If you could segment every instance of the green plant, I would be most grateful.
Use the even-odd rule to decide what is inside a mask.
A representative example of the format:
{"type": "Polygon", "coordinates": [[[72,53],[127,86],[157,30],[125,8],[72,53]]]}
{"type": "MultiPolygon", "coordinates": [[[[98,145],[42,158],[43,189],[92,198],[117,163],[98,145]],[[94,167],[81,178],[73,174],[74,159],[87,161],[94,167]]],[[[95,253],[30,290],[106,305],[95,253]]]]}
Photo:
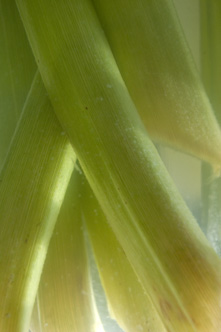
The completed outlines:
{"type": "MultiPolygon", "coordinates": [[[[0,271],[2,278],[0,312],[1,316],[0,327],[2,331],[19,332],[28,330],[35,297],[36,303],[31,324],[32,331],[95,331],[100,324],[91,286],[83,229],[87,227],[111,313],[126,331],[202,331],[213,332],[221,330],[220,298],[221,294],[221,272],[220,261],[175,187],[149,137],[181,149],[211,163],[216,177],[220,170],[221,160],[221,136],[219,127],[194,65],[180,28],[172,2],[168,0],[151,1],[139,0],[135,2],[87,0],[64,1],[38,0],[16,0],[17,4],[38,69],[25,103],[7,157],[3,153],[0,190],[0,211],[1,243],[0,271]],[[40,283],[40,277],[51,235],[52,237],[40,283]],[[76,167],[67,190],[76,157],[80,160],[76,167]],[[113,294],[119,295],[116,304],[113,294]],[[135,313],[134,306],[129,301],[137,303],[135,313]],[[103,265],[108,258],[110,265],[103,265]],[[78,304],[81,314],[76,310],[78,304]]],[[[15,2],[1,0],[2,12],[9,20],[18,38],[25,41],[23,51],[31,68],[35,67],[20,21],[12,22],[9,10],[17,11],[15,2]]],[[[12,61],[11,50],[6,44],[3,57],[12,61]]],[[[8,85],[20,96],[13,84],[15,75],[12,70],[8,85]]],[[[23,96],[27,91],[27,79],[22,84],[23,96]]]]}

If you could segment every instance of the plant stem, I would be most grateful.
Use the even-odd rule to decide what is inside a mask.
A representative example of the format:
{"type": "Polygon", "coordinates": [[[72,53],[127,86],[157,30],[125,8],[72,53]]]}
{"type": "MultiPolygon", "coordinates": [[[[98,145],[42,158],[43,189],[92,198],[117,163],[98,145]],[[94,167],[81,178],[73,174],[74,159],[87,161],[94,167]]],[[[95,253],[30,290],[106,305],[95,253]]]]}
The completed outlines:
{"type": "Polygon", "coordinates": [[[1,72],[0,79],[0,173],[3,167],[3,164],[6,158],[8,149],[18,121],[23,108],[24,103],[28,93],[36,71],[37,67],[28,42],[16,5],[14,0],[0,0],[0,74],[1,72]]]}
{"type": "MultiPolygon", "coordinates": [[[[211,1],[205,0],[200,1],[201,17],[201,60],[202,74],[205,87],[220,125],[221,125],[221,46],[221,2],[218,0],[211,1]]],[[[220,206],[221,198],[221,178],[215,178],[209,165],[203,163],[202,168],[202,215],[201,226],[217,253],[221,256],[221,204],[220,206]]]]}
{"type": "Polygon", "coordinates": [[[39,74],[35,78],[27,99],[24,108],[4,169],[1,175],[0,192],[0,273],[1,277],[0,290],[0,331],[23,332],[28,330],[29,322],[48,245],[73,168],[75,159],[75,155],[54,114],[39,74]]]}
{"type": "Polygon", "coordinates": [[[17,0],[19,10],[42,76],[56,113],[74,148],[88,181],[126,254],[145,290],[151,297],[156,309],[170,331],[209,332],[216,331],[221,326],[220,307],[221,279],[220,260],[210,246],[176,189],[164,167],[138,115],[115,61],[91,1],[87,0],[64,0],[51,6],[51,0],[17,0]]]}

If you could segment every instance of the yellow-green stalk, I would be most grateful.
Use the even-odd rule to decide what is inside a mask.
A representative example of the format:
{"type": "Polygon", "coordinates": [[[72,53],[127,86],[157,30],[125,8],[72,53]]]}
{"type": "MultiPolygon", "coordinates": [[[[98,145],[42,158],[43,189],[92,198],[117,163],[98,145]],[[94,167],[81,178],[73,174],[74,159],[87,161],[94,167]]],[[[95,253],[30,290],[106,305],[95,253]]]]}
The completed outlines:
{"type": "Polygon", "coordinates": [[[36,70],[36,66],[20,17],[14,0],[1,0],[0,3],[0,82],[0,172],[2,168],[5,160],[10,142],[18,121],[27,95],[31,85],[36,70]]]}
{"type": "Polygon", "coordinates": [[[84,185],[81,190],[82,203],[82,216],[87,228],[101,279],[108,303],[109,310],[112,316],[118,323],[125,332],[137,332],[141,331],[162,332],[167,331],[154,306],[148,295],[145,293],[124,252],[116,237],[108,224],[107,220],[99,204],[87,182],[83,175],[82,177],[84,185]]]}
{"type": "Polygon", "coordinates": [[[172,0],[159,0],[155,1],[139,0],[134,1],[116,0],[93,0],[98,15],[125,83],[151,137],[155,140],[192,154],[212,164],[214,170],[220,170],[221,152],[221,132],[202,84],[180,26],[173,4],[172,0]]]}
{"type": "MultiPolygon", "coordinates": [[[[200,8],[201,20],[200,24],[201,28],[201,65],[202,75],[206,90],[213,106],[219,123],[221,125],[221,46],[221,2],[218,0],[209,1],[203,0],[200,3],[200,8]]],[[[220,205],[221,197],[221,178],[214,179],[212,172],[208,165],[204,164],[202,168],[202,217],[201,226],[217,252],[221,257],[221,209],[220,205]]]]}
{"type": "Polygon", "coordinates": [[[102,331],[102,329],[96,309],[94,301],[90,277],[85,243],[84,241],[83,226],[81,218],[81,197],[79,189],[81,185],[81,177],[76,169],[75,169],[72,175],[58,218],[49,247],[38,291],[34,312],[31,323],[31,331],[35,332],[93,332],[102,331]]]}
{"type": "Polygon", "coordinates": [[[75,156],[69,143],[53,112],[46,92],[39,75],[37,73],[26,101],[18,127],[3,170],[0,186],[0,259],[0,331],[15,332],[24,332],[28,331],[30,317],[37,291],[40,276],[48,245],[74,164],[75,156]]]}
{"type": "Polygon", "coordinates": [[[220,87],[221,65],[220,56],[221,58],[221,4],[219,0],[207,1],[209,0],[201,0],[200,3],[201,27],[201,67],[203,79],[204,84],[209,97],[220,125],[221,121],[221,100],[220,87]]]}
{"type": "Polygon", "coordinates": [[[123,81],[92,4],[89,0],[67,0],[52,3],[48,0],[17,0],[18,7],[42,76],[56,113],[63,127],[67,131],[86,176],[116,235],[145,290],[150,296],[159,314],[170,331],[175,332],[217,332],[221,327],[220,303],[221,293],[221,271],[220,261],[199,228],[174,186],[145,130],[123,81]]]}

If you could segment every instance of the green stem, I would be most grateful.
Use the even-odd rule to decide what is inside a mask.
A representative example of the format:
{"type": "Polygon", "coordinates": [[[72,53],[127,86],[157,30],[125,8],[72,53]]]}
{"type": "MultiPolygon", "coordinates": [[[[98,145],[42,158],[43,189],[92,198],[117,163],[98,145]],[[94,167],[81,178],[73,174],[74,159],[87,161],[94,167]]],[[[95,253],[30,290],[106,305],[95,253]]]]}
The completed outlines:
{"type": "Polygon", "coordinates": [[[24,108],[2,175],[2,180],[0,184],[0,274],[1,278],[0,287],[0,330],[11,332],[28,332],[29,322],[48,245],[73,167],[75,155],[54,114],[41,80],[38,73],[35,78],[27,99],[24,108]]]}
{"type": "Polygon", "coordinates": [[[37,331],[36,325],[40,320],[41,326],[41,332],[46,332],[49,330],[55,332],[85,332],[96,331],[96,323],[98,326],[98,319],[92,290],[85,241],[84,243],[83,224],[81,218],[81,197],[79,188],[81,187],[81,177],[76,167],[70,181],[68,187],[56,224],[49,247],[38,291],[38,295],[35,310],[35,316],[33,317],[31,326],[33,331],[37,331]]]}
{"type": "Polygon", "coordinates": [[[92,4],[89,0],[69,0],[57,1],[51,6],[51,0],[17,0],[18,7],[42,76],[57,115],[63,127],[69,136],[85,174],[115,233],[145,290],[150,296],[159,314],[164,320],[169,330],[175,332],[191,331],[211,332],[221,327],[220,307],[221,279],[220,260],[210,246],[173,184],[143,126],[119,71],[92,4]]]}
{"type": "Polygon", "coordinates": [[[25,34],[23,26],[14,0],[0,0],[0,74],[1,72],[0,79],[0,170],[1,172],[7,153],[13,135],[23,107],[26,98],[36,71],[37,67],[25,34]]]}
{"type": "MultiPolygon", "coordinates": [[[[201,56],[202,74],[205,86],[209,97],[214,109],[217,119],[221,125],[221,46],[221,4],[219,0],[210,1],[206,0],[202,0],[200,3],[201,15],[201,56]]],[[[221,255],[221,208],[220,204],[221,200],[221,182],[220,178],[214,179],[211,168],[207,165],[203,163],[202,170],[202,220],[201,222],[202,228],[218,254],[221,255]]]]}
{"type": "Polygon", "coordinates": [[[120,244],[117,240],[104,214],[85,177],[82,175],[83,182],[82,193],[82,214],[85,221],[101,279],[105,292],[109,306],[109,310],[113,318],[115,319],[125,332],[152,331],[165,332],[166,330],[149,296],[145,293],[124,252],[120,244]]]}
{"type": "Polygon", "coordinates": [[[221,133],[193,60],[180,25],[171,0],[148,1],[144,0],[129,1],[121,0],[92,0],[118,66],[130,94],[151,138],[158,142],[169,145],[211,163],[215,167],[220,168],[221,144],[221,133]]]}

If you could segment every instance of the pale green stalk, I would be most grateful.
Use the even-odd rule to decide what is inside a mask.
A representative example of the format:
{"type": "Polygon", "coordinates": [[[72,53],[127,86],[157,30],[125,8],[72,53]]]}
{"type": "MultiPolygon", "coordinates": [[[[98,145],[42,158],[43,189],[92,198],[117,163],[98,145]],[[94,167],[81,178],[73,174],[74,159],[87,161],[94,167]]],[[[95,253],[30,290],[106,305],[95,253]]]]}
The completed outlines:
{"type": "Polygon", "coordinates": [[[15,2],[11,1],[0,0],[0,44],[1,48],[0,61],[1,76],[0,81],[0,168],[1,172],[0,193],[0,325],[0,331],[15,332],[28,331],[29,321],[48,244],[64,193],[73,167],[74,155],[66,137],[53,113],[43,85],[38,73],[32,85],[33,78],[37,67],[28,42],[15,2]],[[13,133],[14,137],[10,146],[13,133]],[[17,131],[14,132],[17,124],[17,131]]]}
{"type": "Polygon", "coordinates": [[[6,332],[24,332],[28,331],[29,322],[38,286],[40,276],[48,245],[74,164],[75,158],[73,151],[53,112],[39,74],[35,78],[25,104],[23,111],[2,175],[2,180],[0,184],[0,272],[1,279],[0,288],[0,331],[6,332]]]}
{"type": "Polygon", "coordinates": [[[141,331],[162,332],[167,332],[164,326],[148,295],[145,293],[124,252],[107,222],[106,218],[92,191],[83,175],[82,176],[84,184],[81,190],[81,194],[83,203],[82,210],[82,214],[86,225],[98,268],[99,273],[108,303],[109,310],[112,316],[118,323],[125,332],[137,332],[141,331]]]}
{"type": "Polygon", "coordinates": [[[1,0],[0,3],[0,82],[0,172],[3,166],[3,163],[6,157],[9,145],[21,113],[24,103],[32,82],[36,69],[36,64],[26,37],[24,29],[16,7],[15,0],[1,0]]]}
{"type": "Polygon", "coordinates": [[[220,56],[221,58],[221,33],[220,35],[221,27],[221,4],[219,0],[214,0],[210,1],[206,0],[201,0],[200,3],[201,27],[201,66],[204,83],[205,86],[215,112],[215,113],[220,125],[221,121],[221,100],[220,87],[221,65],[220,56]]]}
{"type": "Polygon", "coordinates": [[[221,326],[220,304],[221,290],[221,272],[220,260],[212,249],[175,188],[162,163],[142,124],[120,74],[93,7],[89,0],[61,1],[51,4],[50,0],[16,0],[43,79],[57,115],[63,127],[67,131],[86,176],[116,235],[145,290],[150,296],[159,314],[171,332],[181,332],[217,332],[221,326]]]}
{"type": "Polygon", "coordinates": [[[102,332],[102,328],[99,324],[99,320],[94,301],[89,271],[89,268],[83,231],[83,226],[81,218],[81,197],[79,189],[81,186],[81,177],[76,168],[72,175],[58,218],[49,247],[38,291],[34,313],[31,323],[31,331],[35,332],[97,332],[99,327],[99,332],[102,332]]]}
{"type": "MultiPolygon", "coordinates": [[[[200,2],[201,16],[201,63],[203,80],[208,94],[219,122],[221,125],[221,46],[221,2],[218,0],[209,1],[203,0],[200,2]]],[[[202,212],[203,212],[201,224],[204,231],[218,254],[221,255],[221,178],[214,179],[212,171],[208,165],[203,165],[202,172],[202,212]]]]}
{"type": "Polygon", "coordinates": [[[173,4],[172,0],[159,0],[155,1],[139,0],[111,0],[92,0],[110,45],[117,64],[130,94],[150,135],[154,140],[168,144],[175,148],[191,154],[212,164],[215,170],[220,169],[221,153],[221,133],[210,104],[203,88],[202,84],[180,26],[173,4]]]}

